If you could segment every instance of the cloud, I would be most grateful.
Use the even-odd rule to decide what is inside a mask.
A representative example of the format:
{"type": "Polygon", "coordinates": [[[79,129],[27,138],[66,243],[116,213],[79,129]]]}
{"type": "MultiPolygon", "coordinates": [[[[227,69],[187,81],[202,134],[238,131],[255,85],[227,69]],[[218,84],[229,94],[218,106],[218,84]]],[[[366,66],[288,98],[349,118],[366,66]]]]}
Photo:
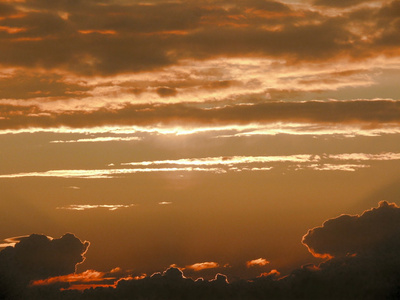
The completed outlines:
{"type": "Polygon", "coordinates": [[[148,126],[155,124],[166,126],[191,126],[213,126],[261,124],[267,124],[278,122],[332,124],[350,125],[355,123],[374,124],[385,124],[389,123],[399,125],[400,121],[400,102],[389,100],[354,100],[352,101],[316,101],[294,102],[273,101],[265,103],[242,105],[232,105],[206,109],[183,104],[145,105],[133,105],[127,104],[118,109],[101,109],[89,112],[85,111],[75,111],[67,114],[59,113],[51,113],[41,114],[37,107],[0,106],[4,119],[0,119],[0,130],[30,128],[46,128],[69,127],[73,128],[107,126],[148,126]],[[30,110],[36,112],[25,115],[14,113],[21,110],[26,111],[30,110]]]}
{"type": "MultiPolygon", "coordinates": [[[[370,22],[360,19],[347,19],[345,14],[341,17],[331,16],[317,6],[351,7],[360,3],[367,3],[367,0],[336,1],[316,0],[313,4],[293,5],[278,1],[239,1],[227,3],[226,1],[182,2],[153,1],[147,4],[122,1],[77,1],[72,4],[54,4],[44,1],[18,1],[2,3],[2,15],[0,20],[2,42],[0,49],[4,54],[0,59],[1,64],[8,67],[56,69],[87,76],[108,75],[147,71],[178,64],[184,59],[203,60],[218,57],[268,57],[284,59],[292,63],[321,61],[321,59],[350,58],[361,55],[366,52],[380,54],[384,51],[372,43],[364,43],[361,34],[354,31],[352,25],[356,22],[357,28],[369,28],[371,22],[380,17],[375,14],[370,22]]],[[[385,1],[381,1],[379,7],[385,7],[385,1]]],[[[377,23],[374,31],[381,28],[377,23]]]]}
{"type": "Polygon", "coordinates": [[[33,234],[27,237],[19,238],[17,243],[12,247],[10,246],[0,251],[0,291],[6,294],[11,293],[18,293],[19,289],[23,289],[32,280],[39,280],[54,276],[66,275],[75,272],[77,264],[81,263],[85,260],[84,256],[89,246],[89,241],[82,242],[72,234],[68,233],[57,239],[53,239],[43,235],[33,234]]]}
{"type": "MultiPolygon", "coordinates": [[[[15,247],[9,247],[0,252],[0,271],[16,274],[16,270],[26,276],[24,268],[29,267],[29,271],[36,276],[30,276],[18,290],[11,293],[4,286],[16,286],[14,281],[4,282],[4,276],[0,278],[0,296],[30,299],[56,299],[60,298],[85,299],[120,299],[124,298],[153,299],[233,299],[238,297],[251,300],[269,298],[280,299],[397,299],[400,261],[398,257],[400,246],[400,209],[396,204],[381,201],[377,207],[365,211],[359,215],[344,215],[328,220],[321,226],[309,230],[302,241],[312,255],[326,259],[320,265],[308,264],[294,270],[289,275],[283,276],[275,269],[248,280],[235,280],[229,281],[227,276],[219,273],[211,280],[200,279],[195,280],[184,275],[184,270],[173,266],[162,272],[149,276],[128,274],[117,268],[107,272],[88,270],[81,273],[74,273],[75,265],[81,262],[88,246],[88,242],[82,243],[70,233],[57,240],[69,239],[68,243],[62,243],[58,248],[63,254],[54,256],[45,251],[46,247],[41,244],[45,240],[49,243],[54,241],[45,236],[34,235],[18,238],[15,247]],[[29,256],[35,259],[28,265],[15,264],[15,259],[29,256]],[[54,271],[53,266],[65,265],[60,261],[68,262],[68,268],[54,271]],[[33,255],[32,243],[38,247],[40,255],[33,255]],[[13,252],[25,248],[24,254],[18,256],[13,252]],[[75,254],[71,253],[71,249],[77,246],[75,254]],[[43,273],[43,265],[48,272],[43,273]],[[76,246],[71,247],[72,240],[76,246]]],[[[220,266],[216,262],[203,262],[187,266],[187,271],[212,270],[220,266]]],[[[257,266],[263,267],[268,264],[267,259],[259,258],[247,262],[247,267],[253,269],[257,266]]]]}
{"type": "Polygon", "coordinates": [[[257,259],[256,259],[249,261],[246,262],[246,265],[248,268],[256,266],[264,266],[270,263],[267,260],[263,258],[259,258],[257,259]]]}
{"type": "Polygon", "coordinates": [[[50,143],[87,143],[106,142],[125,141],[137,141],[141,139],[142,138],[136,137],[98,137],[96,138],[79,139],[75,140],[58,140],[50,141],[50,143]]]}
{"type": "MultiPolygon", "coordinates": [[[[186,172],[209,172],[217,174],[224,174],[230,172],[255,171],[270,171],[279,166],[289,169],[300,170],[304,170],[308,169],[316,171],[342,171],[353,172],[365,168],[369,168],[370,165],[364,163],[377,161],[382,162],[391,161],[400,159],[400,153],[387,152],[378,154],[358,153],[330,154],[323,154],[319,155],[311,154],[298,154],[278,156],[236,156],[193,158],[170,160],[162,160],[121,163],[122,168],[114,168],[115,164],[109,164],[110,169],[70,170],[52,170],[41,172],[35,172],[8,174],[1,174],[0,178],[44,177],[73,178],[118,178],[132,174],[145,173],[186,172]]],[[[80,210],[94,208],[109,208],[113,210],[124,206],[100,205],[73,205],[62,209],[80,210]]],[[[165,204],[169,203],[159,202],[165,204]]]]}
{"type": "Polygon", "coordinates": [[[302,238],[302,243],[307,246],[310,252],[317,257],[343,257],[349,255],[385,255],[392,254],[400,249],[399,239],[400,233],[400,208],[395,204],[381,201],[378,207],[364,212],[360,215],[342,215],[336,218],[325,221],[321,227],[317,227],[309,230],[307,234],[302,238]]]}
{"type": "Polygon", "coordinates": [[[0,244],[0,248],[3,248],[11,246],[12,247],[22,239],[27,237],[29,236],[18,236],[16,237],[12,237],[4,239],[0,244]]]}
{"type": "Polygon", "coordinates": [[[73,290],[83,290],[93,288],[101,287],[106,288],[111,287],[115,288],[120,280],[130,280],[134,279],[130,276],[122,277],[121,271],[118,267],[108,272],[101,272],[94,270],[87,270],[81,273],[74,273],[66,275],[51,277],[45,279],[35,280],[30,283],[29,287],[39,287],[54,286],[59,287],[60,291],[73,290]]]}
{"type": "Polygon", "coordinates": [[[158,95],[160,95],[162,97],[168,97],[175,96],[177,94],[177,90],[172,88],[166,87],[158,87],[156,91],[158,95]]]}
{"type": "Polygon", "coordinates": [[[93,209],[106,209],[112,211],[118,210],[118,209],[134,207],[136,205],[134,204],[124,205],[120,204],[100,205],[89,205],[85,204],[87,205],[72,205],[61,207],[57,207],[57,209],[68,210],[72,210],[81,211],[93,209]]]}
{"type": "Polygon", "coordinates": [[[190,167],[186,167],[178,168],[173,167],[169,168],[145,168],[123,169],[107,169],[77,170],[53,170],[42,172],[38,172],[18,173],[14,174],[0,175],[0,178],[11,178],[34,177],[44,177],[67,178],[97,179],[104,178],[116,178],[124,176],[131,174],[141,173],[164,172],[204,172],[221,173],[225,173],[226,171],[220,168],[210,168],[190,167]]]}
{"type": "Polygon", "coordinates": [[[186,266],[186,268],[191,269],[195,271],[201,271],[201,270],[217,268],[219,267],[219,264],[215,262],[203,262],[201,263],[194,263],[196,264],[186,266]]]}
{"type": "Polygon", "coordinates": [[[374,0],[338,0],[334,1],[324,0],[318,0],[314,1],[314,4],[317,5],[332,7],[348,7],[364,3],[372,2],[374,0]]]}

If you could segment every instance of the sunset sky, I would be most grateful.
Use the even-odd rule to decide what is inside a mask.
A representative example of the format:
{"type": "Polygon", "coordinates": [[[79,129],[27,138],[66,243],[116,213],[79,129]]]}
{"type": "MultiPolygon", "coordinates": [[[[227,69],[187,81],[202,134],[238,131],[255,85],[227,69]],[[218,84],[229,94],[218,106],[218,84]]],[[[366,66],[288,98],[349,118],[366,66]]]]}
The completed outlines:
{"type": "Polygon", "coordinates": [[[360,215],[385,199],[393,210],[400,201],[400,0],[236,0],[175,0],[0,0],[0,249],[14,245],[32,233],[58,238],[69,232],[85,242],[86,258],[75,270],[81,276],[120,273],[120,277],[150,275],[172,266],[192,277],[214,278],[216,273],[225,274],[229,280],[244,279],[279,272],[282,276],[307,263],[319,264],[324,259],[336,257],[336,251],[318,251],[304,236],[309,230],[343,214],[360,215]]]}

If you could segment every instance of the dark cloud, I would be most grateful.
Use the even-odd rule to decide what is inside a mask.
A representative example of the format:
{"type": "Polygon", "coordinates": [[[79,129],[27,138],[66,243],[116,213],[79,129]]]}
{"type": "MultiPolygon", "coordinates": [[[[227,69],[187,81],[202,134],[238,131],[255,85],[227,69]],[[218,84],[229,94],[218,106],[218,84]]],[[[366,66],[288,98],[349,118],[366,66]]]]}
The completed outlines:
{"type": "Polygon", "coordinates": [[[89,88],[79,84],[65,82],[63,76],[55,74],[44,74],[21,72],[17,72],[7,77],[0,78],[0,99],[28,99],[32,98],[55,97],[58,99],[69,97],[79,98],[87,95],[89,88]]]}
{"type": "Polygon", "coordinates": [[[167,87],[160,87],[156,89],[157,94],[161,97],[168,97],[175,96],[177,94],[177,90],[173,88],[167,87]]]}
{"type": "Polygon", "coordinates": [[[42,279],[54,276],[64,275],[74,273],[77,264],[81,263],[84,259],[84,255],[88,248],[90,242],[82,242],[72,234],[66,234],[58,239],[52,239],[44,235],[33,234],[29,236],[21,238],[17,244],[13,247],[7,247],[0,252],[0,289],[5,295],[9,294],[18,293],[19,289],[23,289],[32,280],[42,279]]]}
{"type": "Polygon", "coordinates": [[[302,242],[308,247],[311,253],[318,256],[328,255],[334,257],[342,257],[352,255],[362,256],[379,255],[392,255],[400,250],[400,208],[394,204],[390,204],[385,201],[381,201],[378,208],[365,211],[362,215],[343,215],[339,217],[325,221],[322,226],[311,229],[304,237],[302,242]]]}
{"type": "Polygon", "coordinates": [[[157,124],[170,125],[180,125],[184,124],[205,125],[241,124],[256,123],[264,123],[281,121],[315,123],[348,123],[361,122],[376,125],[380,123],[400,123],[400,102],[388,100],[356,100],[352,101],[319,101],[297,102],[268,102],[250,105],[233,105],[210,109],[199,108],[194,106],[182,104],[132,105],[128,104],[119,109],[112,109],[102,108],[91,112],[79,111],[64,113],[54,113],[40,114],[38,107],[0,106],[0,129],[16,129],[33,127],[40,128],[51,128],[63,126],[72,127],[90,127],[106,125],[134,125],[145,126],[157,124]],[[31,115],[22,115],[17,112],[31,111],[31,115]]]}
{"type": "Polygon", "coordinates": [[[314,3],[316,5],[331,7],[348,7],[360,4],[362,3],[371,2],[371,0],[337,0],[333,1],[327,0],[315,0],[314,3]]]}
{"type": "MultiPolygon", "coordinates": [[[[20,13],[19,17],[5,17],[0,19],[0,26],[5,29],[0,32],[0,62],[3,66],[54,69],[62,69],[79,74],[90,75],[104,75],[151,70],[175,64],[184,59],[208,59],[222,56],[226,57],[259,56],[283,58],[293,63],[300,61],[316,61],[345,56],[353,57],[360,54],[367,44],[362,42],[361,37],[352,32],[350,25],[354,20],[343,18],[325,16],[317,11],[292,8],[288,5],[277,1],[252,0],[235,2],[213,1],[203,3],[189,2],[166,2],[160,1],[147,5],[123,1],[59,1],[55,2],[43,1],[28,1],[4,5],[6,16],[14,11],[20,13]]],[[[371,23],[358,19],[357,27],[362,28],[371,23]]],[[[334,2],[348,5],[360,2],[355,0],[334,2]]],[[[325,4],[329,1],[318,1],[317,4],[325,4]]]]}
{"type": "MultiPolygon", "coordinates": [[[[318,265],[309,264],[296,269],[286,276],[281,277],[278,271],[272,270],[250,280],[237,279],[229,282],[228,277],[222,274],[217,274],[210,280],[187,278],[180,268],[171,267],[161,273],[155,273],[150,276],[130,276],[116,280],[117,273],[123,274],[119,268],[107,273],[98,272],[91,270],[78,274],[70,274],[66,276],[58,276],[38,281],[27,288],[21,287],[23,294],[13,294],[9,299],[15,299],[15,295],[25,299],[244,299],[249,300],[258,299],[397,299],[400,295],[400,262],[398,255],[400,248],[400,208],[395,204],[382,201],[377,208],[373,208],[355,216],[344,215],[326,221],[322,226],[311,229],[303,238],[303,242],[314,255],[330,254],[330,258],[318,265]],[[84,291],[76,290],[83,286],[84,291]],[[61,286],[61,282],[68,283],[61,286]]],[[[4,272],[19,274],[29,274],[29,278],[42,278],[75,271],[75,263],[80,263],[89,243],[82,243],[70,233],[59,239],[51,240],[44,236],[36,235],[20,239],[14,247],[8,247],[0,253],[1,278],[0,295],[7,299],[6,286],[4,282],[4,272]],[[22,251],[18,256],[16,251],[22,251]]],[[[15,285],[14,281],[9,281],[8,285],[15,285]]]]}

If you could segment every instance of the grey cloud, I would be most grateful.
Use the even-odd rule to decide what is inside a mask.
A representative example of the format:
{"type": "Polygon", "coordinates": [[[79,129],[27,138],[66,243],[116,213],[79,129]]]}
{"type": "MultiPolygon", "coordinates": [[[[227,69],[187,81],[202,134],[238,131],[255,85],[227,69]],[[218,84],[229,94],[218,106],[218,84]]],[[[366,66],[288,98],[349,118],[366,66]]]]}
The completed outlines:
{"type": "Polygon", "coordinates": [[[362,3],[371,2],[371,0],[333,0],[335,1],[327,0],[315,0],[314,3],[316,5],[332,7],[348,7],[360,4],[362,3]]]}
{"type": "Polygon", "coordinates": [[[349,255],[367,256],[376,255],[392,255],[400,250],[400,244],[399,240],[400,234],[400,208],[394,204],[390,204],[385,201],[381,201],[378,208],[365,211],[362,215],[343,215],[339,217],[325,221],[322,226],[311,229],[304,237],[302,242],[309,248],[311,252],[318,256],[329,255],[335,257],[343,257],[349,255]]]}
{"type": "Polygon", "coordinates": [[[21,238],[17,244],[13,247],[7,247],[0,252],[0,294],[9,295],[13,295],[17,294],[23,290],[31,280],[42,279],[49,277],[69,274],[75,272],[76,265],[80,263],[84,260],[84,255],[89,246],[89,242],[82,242],[72,234],[66,234],[58,239],[51,239],[45,235],[33,234],[29,236],[21,238]]]}
{"type": "Polygon", "coordinates": [[[333,123],[350,124],[355,122],[370,123],[374,125],[381,123],[393,123],[398,124],[400,120],[400,101],[384,100],[356,100],[352,101],[319,101],[297,102],[268,102],[250,105],[234,105],[211,109],[205,109],[183,104],[132,105],[128,104],[120,109],[110,109],[102,108],[92,112],[81,111],[65,113],[50,113],[46,115],[38,114],[38,108],[34,106],[30,107],[24,107],[5,105],[0,107],[0,129],[16,129],[33,127],[40,128],[51,128],[65,126],[74,128],[79,127],[90,127],[106,125],[131,125],[146,126],[155,124],[172,125],[192,124],[203,125],[243,124],[256,123],[265,123],[282,121],[314,123],[333,123]],[[37,113],[30,115],[12,114],[19,111],[32,111],[37,113]]]}
{"type": "Polygon", "coordinates": [[[157,94],[161,97],[168,97],[175,96],[177,94],[177,90],[173,88],[167,87],[160,87],[156,89],[157,94]]]}
{"type": "MultiPolygon", "coordinates": [[[[111,286],[90,288],[83,291],[71,290],[62,291],[56,281],[46,280],[50,285],[32,286],[23,290],[20,298],[31,299],[192,299],[327,299],[398,299],[400,293],[399,282],[400,278],[398,253],[400,248],[399,238],[400,208],[395,204],[382,201],[377,208],[373,208],[360,215],[354,216],[343,215],[325,222],[322,227],[313,228],[305,235],[303,242],[316,254],[328,254],[334,256],[318,265],[308,264],[292,271],[289,275],[282,277],[275,270],[250,280],[237,280],[228,281],[228,277],[222,274],[216,274],[213,280],[187,278],[179,268],[171,267],[161,273],[156,273],[151,276],[122,278],[112,284],[116,276],[111,276],[111,286]]],[[[75,246],[79,246],[76,252],[77,257],[69,263],[68,270],[52,271],[51,274],[65,273],[72,270],[73,263],[80,262],[82,253],[88,246],[78,240],[75,246]]],[[[37,245],[37,239],[45,241],[46,237],[34,235],[20,241],[15,248],[24,244],[24,249],[32,253],[32,245],[28,247],[26,243],[37,245]]],[[[0,263],[11,261],[9,252],[15,249],[10,247],[0,252],[0,263]]],[[[36,260],[34,265],[29,265],[30,271],[34,271],[37,277],[42,277],[51,273],[41,274],[40,263],[36,260]]],[[[7,296],[4,281],[0,281],[0,296],[7,296]]],[[[18,269],[22,265],[8,264],[7,270],[18,269]]],[[[60,248],[71,249],[67,242],[60,248]]],[[[73,235],[67,235],[69,240],[77,240],[73,235]]],[[[60,259],[69,260],[68,256],[62,254],[60,259]]],[[[80,284],[78,279],[72,284],[80,284]]],[[[50,254],[47,259],[53,259],[50,254]]],[[[89,286],[90,282],[83,281],[89,286]]],[[[67,239],[65,235],[61,240],[67,239]]]]}
{"type": "Polygon", "coordinates": [[[305,10],[295,11],[285,4],[279,2],[254,0],[250,2],[239,2],[228,9],[221,3],[211,2],[209,6],[191,2],[164,3],[160,2],[150,5],[129,4],[122,2],[105,1],[102,3],[90,1],[61,1],[56,3],[45,1],[28,1],[19,5],[32,9],[19,18],[7,18],[0,20],[0,26],[24,29],[13,33],[2,32],[0,48],[3,54],[0,59],[0,63],[6,66],[14,66],[34,68],[62,69],[79,74],[92,75],[110,75],[118,73],[135,72],[159,68],[177,63],[182,59],[206,59],[221,56],[253,56],[280,57],[294,62],[332,58],[350,53],[354,50],[357,37],[350,33],[343,20],[323,17],[318,13],[305,10]],[[279,26],[280,30],[263,28],[273,25],[279,26]]]}
{"type": "Polygon", "coordinates": [[[23,99],[49,97],[56,97],[59,99],[63,97],[82,97],[87,95],[89,88],[79,84],[65,82],[63,76],[55,74],[43,74],[23,72],[17,72],[7,77],[0,78],[0,99],[23,99]]]}

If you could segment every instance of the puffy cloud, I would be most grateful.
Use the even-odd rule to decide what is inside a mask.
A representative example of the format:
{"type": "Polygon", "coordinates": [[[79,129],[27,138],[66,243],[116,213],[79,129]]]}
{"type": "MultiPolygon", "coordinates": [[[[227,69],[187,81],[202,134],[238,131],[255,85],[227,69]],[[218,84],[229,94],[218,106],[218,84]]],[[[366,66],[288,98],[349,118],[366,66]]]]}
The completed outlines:
{"type": "Polygon", "coordinates": [[[89,241],[82,242],[72,234],[66,234],[56,240],[43,235],[33,234],[29,236],[21,238],[13,247],[9,246],[0,252],[0,288],[5,287],[6,294],[18,292],[18,289],[23,288],[32,280],[39,280],[54,276],[66,275],[75,272],[77,264],[82,263],[85,259],[84,255],[89,247],[89,241]]]}
{"type": "Polygon", "coordinates": [[[356,255],[360,256],[371,255],[392,255],[400,250],[400,244],[399,240],[400,234],[400,208],[395,204],[381,201],[378,207],[366,211],[360,215],[342,215],[336,218],[325,221],[321,227],[317,227],[309,230],[307,234],[303,237],[302,243],[307,246],[309,250],[313,255],[321,257],[342,257],[350,255],[356,255]]]}
{"type": "MultiPolygon", "coordinates": [[[[182,269],[172,266],[163,272],[151,275],[127,276],[119,267],[107,273],[90,270],[80,273],[64,273],[74,269],[74,264],[82,261],[82,254],[88,246],[78,240],[81,252],[68,269],[48,272],[45,274],[54,274],[49,278],[41,273],[23,293],[20,298],[33,299],[120,299],[128,298],[149,299],[243,299],[249,300],[270,298],[275,299],[397,299],[399,294],[398,283],[400,279],[398,254],[400,247],[399,236],[400,208],[395,204],[382,201],[377,208],[372,208],[359,215],[344,215],[328,220],[320,227],[310,229],[303,239],[303,244],[307,246],[312,254],[328,258],[318,266],[311,264],[305,265],[282,277],[278,271],[273,269],[249,280],[234,280],[229,282],[227,276],[218,273],[212,280],[198,279],[194,280],[185,276],[182,269]]],[[[3,262],[10,261],[9,253],[30,241],[36,240],[39,236],[34,235],[20,239],[14,247],[8,247],[0,253],[0,262],[4,273],[4,266],[8,270],[25,267],[10,263],[6,266],[3,262]]],[[[262,258],[247,262],[248,266],[265,266],[268,262],[262,258]]],[[[197,267],[217,265],[213,261],[191,265],[197,267]]],[[[3,280],[0,295],[6,297],[3,280]]],[[[70,260],[64,253],[57,261],[61,259],[70,260]]],[[[73,235],[69,234],[68,238],[77,240],[73,235]]],[[[42,235],[40,239],[52,241],[42,235]]],[[[188,265],[187,272],[194,271],[188,265]]],[[[64,245],[65,249],[70,249],[69,245],[64,245]]],[[[38,268],[38,265],[29,267],[38,268]]],[[[66,239],[64,235],[60,240],[66,239]]],[[[51,256],[46,258],[51,261],[51,256]]]]}

